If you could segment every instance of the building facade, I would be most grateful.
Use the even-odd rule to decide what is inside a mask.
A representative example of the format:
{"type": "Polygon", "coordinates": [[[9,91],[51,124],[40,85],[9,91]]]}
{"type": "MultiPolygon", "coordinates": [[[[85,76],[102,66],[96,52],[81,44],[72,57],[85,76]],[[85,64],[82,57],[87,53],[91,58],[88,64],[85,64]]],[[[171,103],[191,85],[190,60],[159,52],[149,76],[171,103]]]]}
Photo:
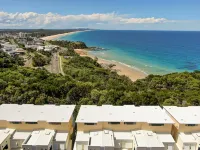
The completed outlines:
{"type": "Polygon", "coordinates": [[[159,106],[143,106],[137,107],[133,105],[121,106],[104,105],[102,106],[94,106],[83,105],[80,109],[76,120],[77,126],[77,133],[76,140],[74,146],[74,150],[90,150],[113,149],[144,150],[174,150],[174,145],[175,143],[171,135],[172,126],[174,122],[159,106]]]}
{"type": "Polygon", "coordinates": [[[169,116],[173,119],[175,123],[172,129],[172,134],[176,142],[177,147],[181,150],[200,150],[200,106],[191,106],[185,107],[169,106],[165,106],[164,109],[169,116]]]}
{"type": "Polygon", "coordinates": [[[73,105],[62,105],[58,106],[54,105],[38,105],[26,104],[22,105],[12,104],[4,104],[0,106],[0,129],[2,129],[0,133],[0,143],[2,149],[6,148],[9,150],[15,149],[34,150],[50,150],[52,149],[57,150],[61,150],[70,149],[70,136],[73,131],[73,113],[75,106],[73,105]],[[8,134],[8,136],[5,135],[8,134]]]}

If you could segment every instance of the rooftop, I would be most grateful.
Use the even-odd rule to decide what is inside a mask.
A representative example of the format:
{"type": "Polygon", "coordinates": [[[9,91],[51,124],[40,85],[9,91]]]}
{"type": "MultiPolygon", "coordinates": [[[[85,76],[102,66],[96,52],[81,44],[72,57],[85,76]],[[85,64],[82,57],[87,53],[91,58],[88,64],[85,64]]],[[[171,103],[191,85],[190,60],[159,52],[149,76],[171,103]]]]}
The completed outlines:
{"type": "Polygon", "coordinates": [[[133,140],[134,138],[133,134],[130,132],[116,132],[115,130],[114,134],[114,138],[115,136],[116,140],[133,140]]]}
{"type": "Polygon", "coordinates": [[[200,106],[191,106],[185,107],[169,106],[164,106],[164,109],[168,111],[167,112],[173,116],[180,124],[200,124],[200,106]]]}
{"type": "Polygon", "coordinates": [[[137,130],[139,131],[132,131],[132,133],[135,137],[135,140],[137,147],[152,147],[150,148],[159,147],[164,147],[163,143],[159,140],[156,134],[157,133],[154,133],[151,131],[137,130]]]}
{"type": "Polygon", "coordinates": [[[52,138],[55,134],[55,132],[56,131],[52,130],[44,129],[46,130],[41,130],[35,131],[34,130],[31,134],[30,140],[29,138],[28,141],[23,145],[49,145],[50,142],[52,138]]]}
{"type": "Polygon", "coordinates": [[[103,146],[110,147],[114,147],[114,138],[113,131],[107,130],[103,130],[105,131],[100,131],[90,132],[91,141],[90,146],[103,146]]]}
{"type": "Polygon", "coordinates": [[[63,133],[65,132],[62,133],[60,132],[57,132],[55,136],[55,141],[62,142],[63,142],[67,141],[68,135],[68,133],[67,132],[63,133]]]}
{"type": "Polygon", "coordinates": [[[84,142],[91,143],[87,145],[94,146],[104,146],[111,147],[116,146],[118,145],[114,145],[114,139],[122,141],[122,140],[127,141],[136,141],[133,143],[136,143],[137,147],[149,147],[164,148],[164,143],[167,143],[174,144],[175,142],[171,134],[164,133],[160,133],[158,134],[154,132],[150,131],[143,130],[139,130],[127,132],[122,132],[106,130],[101,130],[103,131],[87,132],[77,131],[76,142],[79,143],[79,142],[82,143],[84,142]]]}
{"type": "Polygon", "coordinates": [[[194,136],[190,133],[185,133],[181,132],[179,135],[179,136],[181,139],[183,143],[196,143],[194,136]]]}
{"type": "Polygon", "coordinates": [[[14,129],[10,129],[6,128],[8,129],[0,129],[0,145],[8,136],[13,134],[15,130],[14,129]]]}
{"type": "Polygon", "coordinates": [[[21,105],[13,104],[4,104],[0,105],[0,120],[5,120],[11,122],[36,122],[40,121],[53,122],[69,122],[75,107],[75,105],[62,105],[58,106],[54,105],[41,105],[25,104],[21,105]]]}
{"type": "Polygon", "coordinates": [[[99,106],[93,105],[82,105],[79,111],[76,122],[79,123],[88,123],[107,122],[141,122],[154,123],[173,124],[173,122],[171,118],[158,106],[143,106],[137,107],[133,105],[118,106],[106,105],[99,106]],[[95,114],[96,115],[91,115],[91,114],[95,114]]]}
{"type": "Polygon", "coordinates": [[[20,140],[24,140],[28,138],[31,133],[32,132],[20,131],[16,131],[14,134],[12,139],[20,140]]]}

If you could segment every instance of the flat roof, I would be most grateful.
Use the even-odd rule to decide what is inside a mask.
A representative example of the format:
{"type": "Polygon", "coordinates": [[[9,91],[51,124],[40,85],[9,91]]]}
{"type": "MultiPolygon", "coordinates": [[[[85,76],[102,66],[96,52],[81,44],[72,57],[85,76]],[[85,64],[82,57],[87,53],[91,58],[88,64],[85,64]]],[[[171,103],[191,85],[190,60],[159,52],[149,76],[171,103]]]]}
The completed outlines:
{"type": "Polygon", "coordinates": [[[185,107],[169,106],[164,106],[164,109],[176,120],[181,124],[200,124],[200,106],[191,106],[185,107]]]}
{"type": "Polygon", "coordinates": [[[135,138],[135,140],[137,147],[152,147],[150,148],[158,147],[162,147],[162,148],[164,147],[163,143],[159,140],[155,132],[154,134],[152,131],[139,130],[137,131],[132,131],[133,134],[135,138]]]}
{"type": "Polygon", "coordinates": [[[106,105],[99,106],[93,105],[82,105],[79,111],[76,121],[78,123],[88,123],[107,122],[143,122],[159,124],[161,123],[164,124],[172,124],[174,123],[170,117],[169,117],[161,107],[157,106],[143,106],[137,107],[133,105],[118,106],[106,105]]]}
{"type": "Polygon", "coordinates": [[[159,138],[162,143],[175,143],[175,142],[171,134],[163,133],[157,133],[158,138],[159,138]]]}
{"type": "Polygon", "coordinates": [[[197,143],[194,137],[191,133],[185,133],[181,132],[180,134],[179,132],[179,137],[180,137],[183,143],[197,143]]]}
{"type": "Polygon", "coordinates": [[[108,130],[104,130],[102,131],[98,131],[90,132],[90,136],[91,140],[90,146],[103,146],[110,147],[114,147],[114,138],[113,131],[108,130]]]}
{"type": "Polygon", "coordinates": [[[90,138],[89,132],[77,131],[76,138],[76,142],[89,142],[89,136],[90,138]]]}
{"type": "Polygon", "coordinates": [[[28,138],[31,133],[32,132],[20,131],[16,131],[13,136],[12,139],[16,140],[14,139],[19,140],[24,140],[28,138]]]}
{"type": "Polygon", "coordinates": [[[15,129],[11,129],[8,128],[4,129],[0,129],[0,144],[10,135],[12,135],[14,133],[15,129]]]}
{"type": "Polygon", "coordinates": [[[41,105],[25,104],[21,105],[15,104],[4,104],[0,105],[0,120],[5,120],[11,122],[36,122],[40,121],[53,122],[69,122],[75,107],[75,105],[59,105],[61,106],[53,105],[41,105]]]}
{"type": "Polygon", "coordinates": [[[62,142],[66,142],[68,137],[68,133],[66,132],[57,132],[55,136],[55,141],[62,142]]]}
{"type": "Polygon", "coordinates": [[[130,132],[118,132],[114,131],[114,136],[116,140],[133,140],[134,138],[133,134],[130,132]]]}
{"type": "Polygon", "coordinates": [[[31,135],[30,139],[23,145],[32,145],[36,146],[39,145],[44,146],[49,145],[50,142],[52,138],[55,134],[55,131],[53,130],[46,129],[44,130],[33,131],[31,134],[31,135]]]}

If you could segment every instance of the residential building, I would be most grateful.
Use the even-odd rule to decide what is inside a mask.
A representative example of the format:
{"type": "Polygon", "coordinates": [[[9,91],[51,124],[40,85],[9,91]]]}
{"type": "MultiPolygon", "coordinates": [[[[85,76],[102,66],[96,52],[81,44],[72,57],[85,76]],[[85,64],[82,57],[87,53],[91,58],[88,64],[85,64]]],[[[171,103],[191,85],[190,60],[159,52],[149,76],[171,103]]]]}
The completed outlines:
{"type": "Polygon", "coordinates": [[[31,150],[35,149],[42,150],[40,149],[46,150],[45,149],[49,150],[54,148],[55,149],[63,150],[70,149],[71,143],[70,136],[73,131],[73,113],[75,106],[73,105],[62,105],[58,106],[54,105],[39,105],[25,104],[21,105],[13,104],[2,104],[0,107],[0,129],[4,130],[3,133],[6,132],[10,137],[8,138],[0,133],[0,145],[4,144],[4,141],[7,141],[8,150],[20,149],[31,150]]]}
{"type": "Polygon", "coordinates": [[[87,105],[83,105],[80,109],[76,120],[77,126],[77,134],[74,146],[74,150],[86,150],[115,149],[126,149],[133,150],[131,149],[142,150],[174,150],[175,143],[171,135],[171,131],[174,121],[166,114],[164,110],[158,106],[143,106],[137,107],[133,105],[119,106],[105,105],[101,106],[87,105]]]}
{"type": "Polygon", "coordinates": [[[178,146],[180,150],[200,150],[200,106],[190,106],[186,107],[168,106],[164,106],[164,109],[169,116],[173,119],[175,123],[172,129],[172,134],[176,142],[177,148],[178,146]]]}

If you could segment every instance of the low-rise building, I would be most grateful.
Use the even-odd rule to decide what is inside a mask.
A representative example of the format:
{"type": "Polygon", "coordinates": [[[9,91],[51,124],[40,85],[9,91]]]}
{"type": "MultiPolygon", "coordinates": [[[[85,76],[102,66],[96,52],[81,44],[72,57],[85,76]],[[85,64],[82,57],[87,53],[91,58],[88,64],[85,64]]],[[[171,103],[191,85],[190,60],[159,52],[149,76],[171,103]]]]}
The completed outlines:
{"type": "MultiPolygon", "coordinates": [[[[4,104],[0,106],[0,129],[7,130],[14,130],[14,132],[10,133],[10,138],[8,138],[7,143],[9,150],[20,149],[24,149],[28,150],[35,149],[44,149],[42,150],[48,149],[48,150],[54,147],[61,150],[70,149],[71,143],[70,136],[73,131],[73,113],[75,106],[73,105],[62,105],[58,106],[54,105],[38,105],[26,104],[22,105],[12,104],[4,104]]],[[[2,135],[0,131],[0,139],[2,135]]]]}
{"type": "Polygon", "coordinates": [[[14,129],[10,129],[6,128],[7,129],[0,129],[0,150],[5,150],[6,149],[10,150],[11,146],[10,148],[10,139],[14,133],[16,131],[14,129]]]}
{"type": "Polygon", "coordinates": [[[172,129],[172,134],[176,142],[177,147],[181,150],[199,150],[200,148],[200,106],[190,106],[186,107],[168,106],[164,106],[164,109],[169,116],[173,119],[175,123],[172,129]]]}
{"type": "Polygon", "coordinates": [[[167,150],[169,149],[174,150],[175,143],[171,134],[172,126],[174,122],[159,106],[143,106],[137,107],[133,105],[119,106],[104,105],[102,106],[93,106],[83,105],[81,107],[76,120],[77,126],[77,134],[74,147],[74,150],[82,150],[119,149],[126,149],[133,150],[131,149],[144,150],[167,150]]]}

